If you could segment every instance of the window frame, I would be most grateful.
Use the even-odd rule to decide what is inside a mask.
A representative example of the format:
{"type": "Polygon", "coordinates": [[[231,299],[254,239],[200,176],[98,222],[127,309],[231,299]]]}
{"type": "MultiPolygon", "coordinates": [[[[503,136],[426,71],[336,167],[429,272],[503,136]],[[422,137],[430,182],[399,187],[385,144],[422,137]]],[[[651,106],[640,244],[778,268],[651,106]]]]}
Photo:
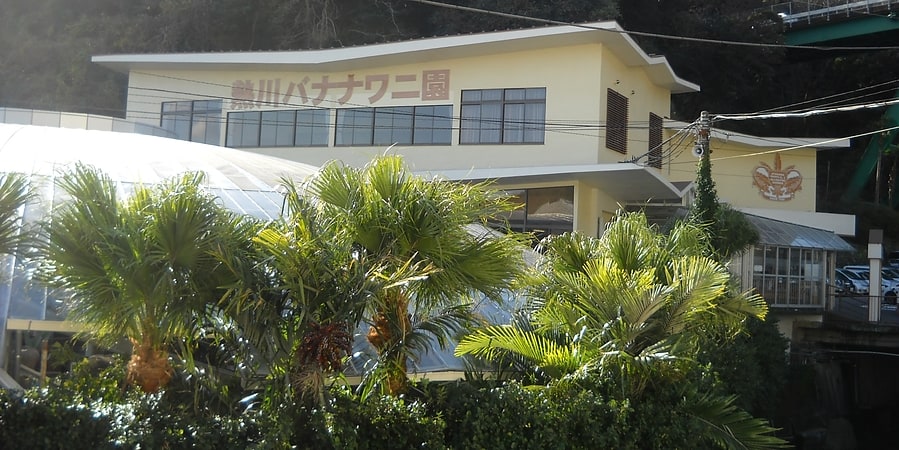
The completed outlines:
{"type": "Polygon", "coordinates": [[[533,145],[545,144],[546,126],[546,87],[527,87],[525,88],[505,88],[462,90],[460,105],[460,122],[459,145],[508,145],[512,144],[533,145]],[[517,111],[516,118],[512,118],[513,111],[517,111]]]}
{"type": "Polygon", "coordinates": [[[173,133],[176,139],[213,145],[221,145],[221,132],[223,105],[222,99],[203,99],[201,100],[182,100],[162,102],[160,108],[160,117],[159,126],[164,129],[173,133]]]}
{"type": "Polygon", "coordinates": [[[351,108],[338,109],[336,113],[334,147],[401,145],[410,146],[452,145],[452,105],[411,105],[402,106],[351,108]],[[360,128],[348,131],[348,127],[360,128]],[[421,122],[428,122],[424,126],[421,122]],[[441,126],[434,126],[437,122],[441,126]],[[440,139],[434,137],[439,134],[440,139]]]}
{"type": "Polygon", "coordinates": [[[326,108],[302,108],[298,109],[265,110],[257,111],[231,111],[227,113],[226,123],[227,127],[225,145],[234,148],[270,148],[299,147],[303,148],[328,147],[330,138],[331,110],[326,108]],[[274,141],[264,140],[263,136],[273,135],[264,130],[274,130],[274,141]],[[278,131],[289,134],[290,139],[278,139],[278,131]],[[275,119],[267,121],[263,119],[267,115],[274,115],[275,119]],[[305,124],[309,124],[304,129],[305,133],[299,133],[300,127],[305,124]],[[292,116],[292,120],[281,122],[287,115],[292,116]],[[310,138],[299,143],[299,136],[310,138]],[[237,133],[239,142],[233,142],[237,133]],[[250,137],[245,136],[246,131],[250,131],[250,137]],[[248,126],[253,128],[245,130],[248,126]]]}

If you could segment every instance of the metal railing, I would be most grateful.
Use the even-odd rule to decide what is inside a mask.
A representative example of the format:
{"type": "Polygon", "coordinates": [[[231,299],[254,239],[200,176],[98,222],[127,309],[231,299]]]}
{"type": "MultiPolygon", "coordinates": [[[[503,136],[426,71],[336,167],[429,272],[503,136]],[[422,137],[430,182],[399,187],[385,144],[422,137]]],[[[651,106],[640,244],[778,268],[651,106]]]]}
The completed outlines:
{"type": "Polygon", "coordinates": [[[886,11],[894,11],[894,5],[899,6],[899,0],[866,0],[862,1],[840,0],[818,0],[816,1],[793,1],[776,4],[771,6],[771,11],[779,15],[785,24],[790,25],[801,23],[811,23],[817,20],[829,21],[833,18],[845,18],[850,17],[854,14],[874,14],[886,11]]]}

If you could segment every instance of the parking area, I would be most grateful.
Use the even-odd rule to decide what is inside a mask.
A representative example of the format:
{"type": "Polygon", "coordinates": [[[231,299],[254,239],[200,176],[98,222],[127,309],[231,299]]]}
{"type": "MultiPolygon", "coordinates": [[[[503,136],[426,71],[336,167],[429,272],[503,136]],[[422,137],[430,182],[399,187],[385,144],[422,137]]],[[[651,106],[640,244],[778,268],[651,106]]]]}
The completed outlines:
{"type": "MultiPolygon", "coordinates": [[[[868,322],[868,306],[869,298],[866,296],[839,296],[834,298],[834,308],[828,312],[844,320],[864,322],[868,322]]],[[[881,310],[880,323],[894,325],[899,325],[899,308],[894,304],[881,304],[881,310]]]]}

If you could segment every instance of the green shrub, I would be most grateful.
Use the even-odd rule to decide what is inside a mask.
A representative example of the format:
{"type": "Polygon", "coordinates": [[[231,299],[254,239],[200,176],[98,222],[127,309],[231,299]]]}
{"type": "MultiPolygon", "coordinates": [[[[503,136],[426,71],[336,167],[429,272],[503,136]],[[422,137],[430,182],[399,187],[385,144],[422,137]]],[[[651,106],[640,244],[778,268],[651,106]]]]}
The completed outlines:
{"type": "Polygon", "coordinates": [[[114,448],[109,439],[111,430],[111,423],[106,417],[96,416],[94,412],[81,406],[57,401],[47,401],[14,394],[0,389],[0,444],[3,448],[16,449],[43,449],[88,450],[114,448]]]}
{"type": "Polygon", "coordinates": [[[402,397],[375,396],[362,400],[343,389],[333,391],[333,398],[326,409],[305,407],[298,408],[295,413],[292,441],[298,448],[311,449],[367,450],[384,449],[445,449],[443,442],[444,421],[439,417],[430,415],[422,402],[408,400],[402,397]]]}

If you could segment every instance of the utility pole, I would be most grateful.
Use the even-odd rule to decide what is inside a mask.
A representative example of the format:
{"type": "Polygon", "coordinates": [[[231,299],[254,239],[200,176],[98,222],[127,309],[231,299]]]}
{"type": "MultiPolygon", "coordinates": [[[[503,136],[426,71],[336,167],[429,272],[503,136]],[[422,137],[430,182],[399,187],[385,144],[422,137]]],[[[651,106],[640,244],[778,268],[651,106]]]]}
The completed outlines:
{"type": "Polygon", "coordinates": [[[702,151],[702,158],[709,158],[710,150],[710,120],[708,111],[702,111],[700,117],[699,122],[698,143],[702,151]]]}
{"type": "Polygon", "coordinates": [[[714,222],[717,214],[718,200],[714,182],[711,175],[710,148],[710,119],[708,111],[702,111],[699,121],[694,154],[700,158],[696,183],[695,214],[700,223],[709,224],[714,222]]]}

